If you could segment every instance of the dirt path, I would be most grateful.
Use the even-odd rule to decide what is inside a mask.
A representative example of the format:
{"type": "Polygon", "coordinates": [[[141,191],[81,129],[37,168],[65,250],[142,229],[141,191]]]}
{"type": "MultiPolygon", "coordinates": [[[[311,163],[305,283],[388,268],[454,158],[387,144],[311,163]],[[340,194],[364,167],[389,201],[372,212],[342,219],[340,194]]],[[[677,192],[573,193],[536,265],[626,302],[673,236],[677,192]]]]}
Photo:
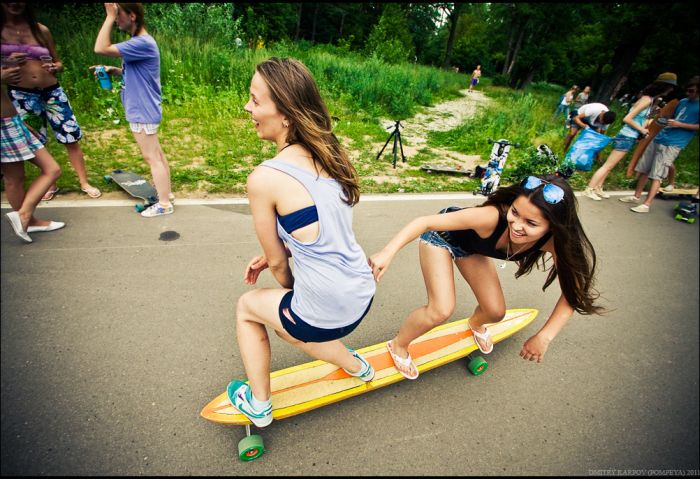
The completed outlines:
{"type": "MultiPolygon", "coordinates": [[[[401,137],[405,157],[411,157],[427,147],[427,139],[429,131],[445,131],[456,128],[466,120],[473,117],[479,109],[490,105],[492,101],[481,92],[476,90],[469,93],[467,89],[459,90],[463,96],[427,108],[413,117],[402,121],[401,137]]],[[[467,155],[446,149],[431,147],[430,151],[437,155],[438,159],[431,161],[432,165],[448,166],[466,170],[473,170],[477,164],[483,163],[480,155],[467,155]]],[[[385,182],[400,183],[399,177],[388,166],[386,175],[380,175],[369,177],[380,183],[385,182]]],[[[395,122],[389,119],[381,119],[381,124],[390,132],[395,122]]],[[[397,168],[408,168],[407,164],[397,161],[397,168]]],[[[386,154],[391,154],[391,145],[387,145],[386,154]]],[[[382,148],[383,142],[378,148],[382,148]]]]}

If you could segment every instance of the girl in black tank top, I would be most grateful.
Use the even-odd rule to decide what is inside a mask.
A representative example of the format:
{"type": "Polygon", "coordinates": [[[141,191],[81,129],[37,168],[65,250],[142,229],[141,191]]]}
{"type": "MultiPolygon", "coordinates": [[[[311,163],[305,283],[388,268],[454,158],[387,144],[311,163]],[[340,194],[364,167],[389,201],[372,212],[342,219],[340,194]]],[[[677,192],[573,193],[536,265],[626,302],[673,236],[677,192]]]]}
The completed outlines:
{"type": "Polygon", "coordinates": [[[428,295],[428,303],[412,311],[401,326],[396,337],[386,344],[398,370],[407,378],[416,379],[418,372],[408,352],[408,346],[415,339],[451,317],[456,303],[453,264],[457,267],[473,291],[477,304],[468,322],[480,350],[486,355],[492,351],[493,343],[486,325],[498,322],[505,316],[506,303],[492,257],[504,261],[498,266],[505,267],[507,260],[517,263],[516,278],[529,273],[538,262],[548,274],[543,291],[558,277],[561,290],[561,295],[544,326],[524,343],[519,356],[526,360],[541,362],[549,345],[575,311],[584,314],[600,314],[603,309],[594,303],[600,294],[593,288],[596,260],[595,252],[583,229],[578,217],[575,197],[568,183],[558,176],[548,175],[543,177],[529,176],[519,184],[501,188],[489,196],[483,204],[472,208],[449,207],[434,215],[416,218],[407,225],[380,251],[369,258],[376,281],[383,276],[396,253],[404,246],[420,236],[419,251],[421,265],[428,295]]]}

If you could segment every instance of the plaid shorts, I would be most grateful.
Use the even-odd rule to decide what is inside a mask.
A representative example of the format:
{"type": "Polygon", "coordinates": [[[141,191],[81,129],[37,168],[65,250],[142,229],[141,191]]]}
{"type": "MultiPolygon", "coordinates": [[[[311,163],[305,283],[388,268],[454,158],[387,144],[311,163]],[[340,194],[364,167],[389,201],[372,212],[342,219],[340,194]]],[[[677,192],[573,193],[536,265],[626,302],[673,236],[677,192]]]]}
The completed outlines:
{"type": "Polygon", "coordinates": [[[0,118],[1,139],[0,138],[1,163],[9,163],[29,160],[35,157],[34,152],[42,148],[42,144],[28,129],[24,124],[19,115],[11,117],[4,117],[0,118]]]}

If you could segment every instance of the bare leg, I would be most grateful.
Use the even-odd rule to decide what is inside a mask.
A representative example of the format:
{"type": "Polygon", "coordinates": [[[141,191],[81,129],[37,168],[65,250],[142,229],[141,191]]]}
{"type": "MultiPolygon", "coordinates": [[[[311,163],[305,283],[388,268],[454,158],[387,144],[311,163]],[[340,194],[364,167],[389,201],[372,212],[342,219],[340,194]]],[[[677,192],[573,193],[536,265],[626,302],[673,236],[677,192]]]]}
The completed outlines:
{"type": "Polygon", "coordinates": [[[627,151],[616,150],[612,150],[606,161],[593,175],[588,184],[588,188],[594,189],[602,187],[608,175],[625,155],[627,151]]]}
{"type": "Polygon", "coordinates": [[[170,206],[169,196],[171,192],[170,173],[169,165],[160,145],[157,134],[148,135],[143,131],[139,133],[133,133],[137,143],[145,160],[150,167],[153,180],[156,189],[158,193],[159,203],[164,206],[170,206]]]}
{"type": "MultiPolygon", "coordinates": [[[[481,255],[474,255],[461,259],[456,262],[458,269],[469,285],[475,296],[477,305],[469,321],[472,328],[481,333],[486,333],[485,324],[499,322],[505,315],[505,300],[499,278],[492,259],[481,255]]],[[[479,341],[483,349],[487,350],[491,348],[491,342],[486,343],[475,337],[475,341],[479,341]]]]}
{"type": "Polygon", "coordinates": [[[238,343],[248,380],[255,397],[262,401],[269,399],[271,395],[270,380],[269,376],[271,352],[268,333],[266,327],[272,328],[281,338],[302,350],[313,357],[336,365],[352,372],[358,372],[361,368],[360,364],[339,340],[317,343],[304,343],[290,336],[284,329],[279,318],[278,310],[282,297],[290,290],[282,289],[256,289],[244,294],[238,299],[236,323],[238,343]]]}
{"type": "Polygon", "coordinates": [[[35,225],[32,221],[35,210],[43,195],[62,173],[60,167],[45,148],[35,151],[35,158],[30,161],[40,168],[41,173],[32,183],[24,193],[24,162],[2,164],[2,172],[5,183],[8,200],[13,209],[18,212],[24,231],[30,224],[35,225]]]}
{"type": "MultiPolygon", "coordinates": [[[[427,292],[428,300],[427,304],[411,312],[401,326],[396,337],[392,339],[392,345],[395,353],[400,357],[408,358],[408,347],[412,341],[421,335],[447,320],[452,315],[455,305],[455,287],[453,275],[452,257],[446,249],[427,244],[420,240],[419,245],[419,255],[421,268],[427,292]]],[[[416,371],[403,371],[412,376],[416,371]]]]}
{"type": "MultiPolygon", "coordinates": [[[[78,143],[65,144],[70,162],[78,177],[82,189],[89,189],[93,188],[89,183],[85,164],[84,155],[78,143]]],[[[53,188],[55,189],[56,185],[54,183],[53,188]]]]}

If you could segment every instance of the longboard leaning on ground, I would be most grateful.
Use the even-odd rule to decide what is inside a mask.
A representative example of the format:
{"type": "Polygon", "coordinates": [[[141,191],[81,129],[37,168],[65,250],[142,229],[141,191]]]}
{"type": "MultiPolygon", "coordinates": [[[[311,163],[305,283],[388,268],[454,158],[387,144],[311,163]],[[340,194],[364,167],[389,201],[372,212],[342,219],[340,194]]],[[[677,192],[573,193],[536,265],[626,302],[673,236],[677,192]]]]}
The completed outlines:
{"type": "MultiPolygon", "coordinates": [[[[389,385],[405,379],[394,366],[385,342],[357,350],[375,369],[375,379],[366,383],[332,364],[317,360],[271,373],[273,419],[278,420],[290,417],[389,385]]],[[[439,325],[415,340],[408,348],[420,374],[469,355],[478,349],[466,319],[439,325]]],[[[246,461],[253,460],[264,453],[262,437],[250,433],[250,421],[231,405],[226,392],[223,392],[205,406],[201,412],[201,416],[211,421],[223,424],[246,426],[246,437],[239,442],[239,459],[246,461]]],[[[507,311],[503,320],[487,326],[495,344],[523,329],[535,319],[538,313],[537,309],[513,309],[507,311]]],[[[477,356],[469,359],[468,368],[473,374],[478,375],[486,371],[488,365],[483,358],[477,356]]]]}

